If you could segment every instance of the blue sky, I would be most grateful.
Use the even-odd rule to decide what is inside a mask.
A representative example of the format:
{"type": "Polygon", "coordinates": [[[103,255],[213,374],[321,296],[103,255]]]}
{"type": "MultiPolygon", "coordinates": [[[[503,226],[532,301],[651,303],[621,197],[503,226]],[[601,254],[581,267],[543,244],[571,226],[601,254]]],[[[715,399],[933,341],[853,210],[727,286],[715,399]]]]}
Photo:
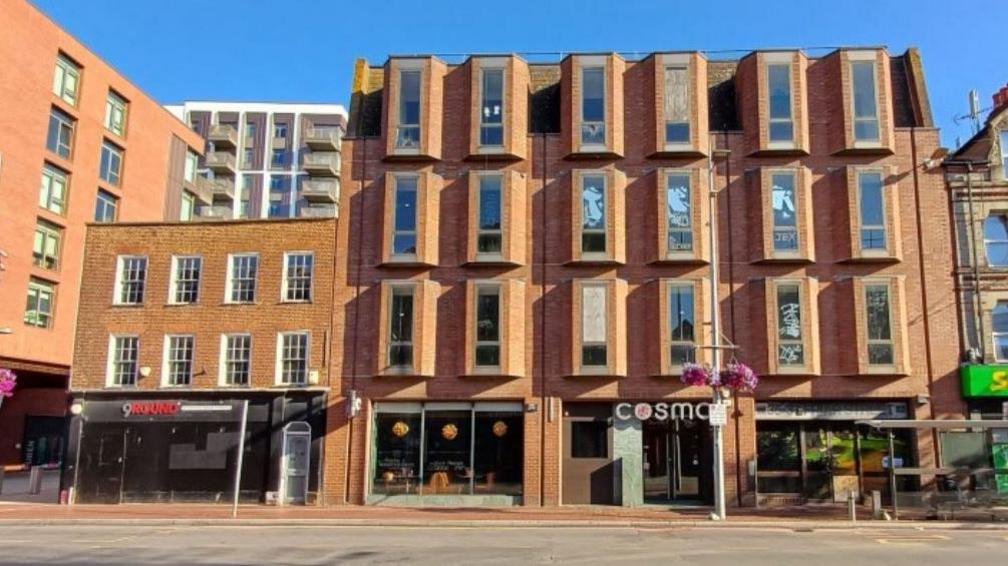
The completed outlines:
{"type": "Polygon", "coordinates": [[[992,93],[1008,80],[1008,52],[1003,43],[1006,10],[1003,2],[985,1],[818,1],[695,0],[687,1],[498,0],[494,2],[425,0],[421,1],[275,0],[35,0],[37,6],[159,101],[176,102],[188,99],[323,102],[348,102],[354,60],[359,57],[381,63],[389,53],[546,52],[576,51],[741,50],[775,47],[828,47],[844,45],[887,45],[893,54],[915,45],[922,51],[934,115],[947,146],[972,135],[967,121],[956,125],[952,117],[967,112],[967,90],[979,88],[982,106],[988,107],[992,93]]]}

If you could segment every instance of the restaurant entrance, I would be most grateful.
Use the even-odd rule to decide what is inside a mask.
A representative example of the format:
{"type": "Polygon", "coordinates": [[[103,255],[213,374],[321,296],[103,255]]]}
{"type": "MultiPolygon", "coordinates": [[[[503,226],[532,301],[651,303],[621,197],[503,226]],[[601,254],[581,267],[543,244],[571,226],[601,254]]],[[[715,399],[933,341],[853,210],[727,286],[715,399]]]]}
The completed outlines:
{"type": "Polygon", "coordinates": [[[644,503],[663,503],[698,504],[709,502],[712,489],[711,480],[711,447],[709,426],[706,421],[695,419],[670,419],[662,421],[648,420],[643,422],[643,443],[644,503]]]}

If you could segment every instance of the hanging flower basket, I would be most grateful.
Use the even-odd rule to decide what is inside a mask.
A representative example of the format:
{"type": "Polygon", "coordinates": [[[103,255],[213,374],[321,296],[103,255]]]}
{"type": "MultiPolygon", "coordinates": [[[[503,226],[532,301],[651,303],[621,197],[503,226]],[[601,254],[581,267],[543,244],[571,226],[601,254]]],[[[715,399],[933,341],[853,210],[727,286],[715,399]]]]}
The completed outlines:
{"type": "Polygon", "coordinates": [[[746,364],[738,362],[733,362],[728,364],[720,376],[722,385],[733,391],[740,392],[752,392],[758,384],[759,379],[755,372],[746,364]]]}
{"type": "Polygon", "coordinates": [[[710,369],[701,365],[693,363],[687,363],[683,365],[681,380],[685,385],[692,386],[708,386],[712,385],[712,373],[710,369]]]}
{"type": "Polygon", "coordinates": [[[4,399],[12,396],[13,392],[16,387],[16,375],[12,370],[4,368],[0,368],[0,405],[2,405],[4,399]]]}

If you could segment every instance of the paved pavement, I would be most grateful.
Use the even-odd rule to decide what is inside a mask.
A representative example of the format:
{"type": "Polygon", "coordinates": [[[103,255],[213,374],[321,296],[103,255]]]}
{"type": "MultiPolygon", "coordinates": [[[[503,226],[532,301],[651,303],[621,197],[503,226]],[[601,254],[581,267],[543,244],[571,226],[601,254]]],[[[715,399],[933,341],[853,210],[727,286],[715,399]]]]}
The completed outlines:
{"type": "Polygon", "coordinates": [[[35,565],[44,564],[134,566],[178,564],[203,565],[285,564],[294,565],[363,564],[624,564],[781,565],[850,566],[854,564],[921,565],[1003,564],[1008,550],[1008,533],[1000,530],[897,531],[875,528],[845,530],[787,529],[762,529],[599,527],[521,528],[250,526],[185,526],[117,528],[85,524],[74,526],[27,527],[6,525],[3,529],[0,565],[35,565]]]}
{"type": "Polygon", "coordinates": [[[0,503],[7,502],[30,503],[57,503],[58,498],[60,471],[56,469],[42,471],[43,476],[40,494],[29,494],[29,472],[25,471],[13,472],[7,472],[4,477],[2,488],[0,492],[0,503]]]}

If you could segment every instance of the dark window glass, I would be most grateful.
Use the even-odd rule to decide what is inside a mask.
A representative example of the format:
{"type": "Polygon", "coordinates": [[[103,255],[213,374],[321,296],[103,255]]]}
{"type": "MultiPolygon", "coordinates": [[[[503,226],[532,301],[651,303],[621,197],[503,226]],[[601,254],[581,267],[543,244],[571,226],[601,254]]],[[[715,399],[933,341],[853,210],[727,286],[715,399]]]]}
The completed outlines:
{"type": "Polygon", "coordinates": [[[586,345],[582,347],[582,365],[587,366],[605,366],[607,363],[607,354],[605,345],[586,345]]]}
{"type": "Polygon", "coordinates": [[[389,366],[411,366],[413,361],[412,340],[413,318],[413,294],[412,289],[401,288],[392,290],[390,314],[390,339],[389,366]]]}
{"type": "Polygon", "coordinates": [[[379,412],[375,418],[375,461],[372,491],[376,494],[415,494],[420,491],[421,413],[389,413],[379,412]]]}
{"type": "Polygon", "coordinates": [[[425,438],[424,479],[423,494],[469,494],[473,471],[471,466],[472,430],[472,414],[470,410],[427,410],[424,415],[425,423],[425,438]]]}
{"type": "Polygon", "coordinates": [[[475,418],[474,441],[475,445],[474,456],[474,494],[496,494],[521,495],[523,483],[524,431],[523,414],[518,412],[486,412],[476,411],[475,418]]]}
{"type": "Polygon", "coordinates": [[[571,458],[608,458],[608,437],[609,423],[603,420],[570,421],[571,431],[571,458]]]}

